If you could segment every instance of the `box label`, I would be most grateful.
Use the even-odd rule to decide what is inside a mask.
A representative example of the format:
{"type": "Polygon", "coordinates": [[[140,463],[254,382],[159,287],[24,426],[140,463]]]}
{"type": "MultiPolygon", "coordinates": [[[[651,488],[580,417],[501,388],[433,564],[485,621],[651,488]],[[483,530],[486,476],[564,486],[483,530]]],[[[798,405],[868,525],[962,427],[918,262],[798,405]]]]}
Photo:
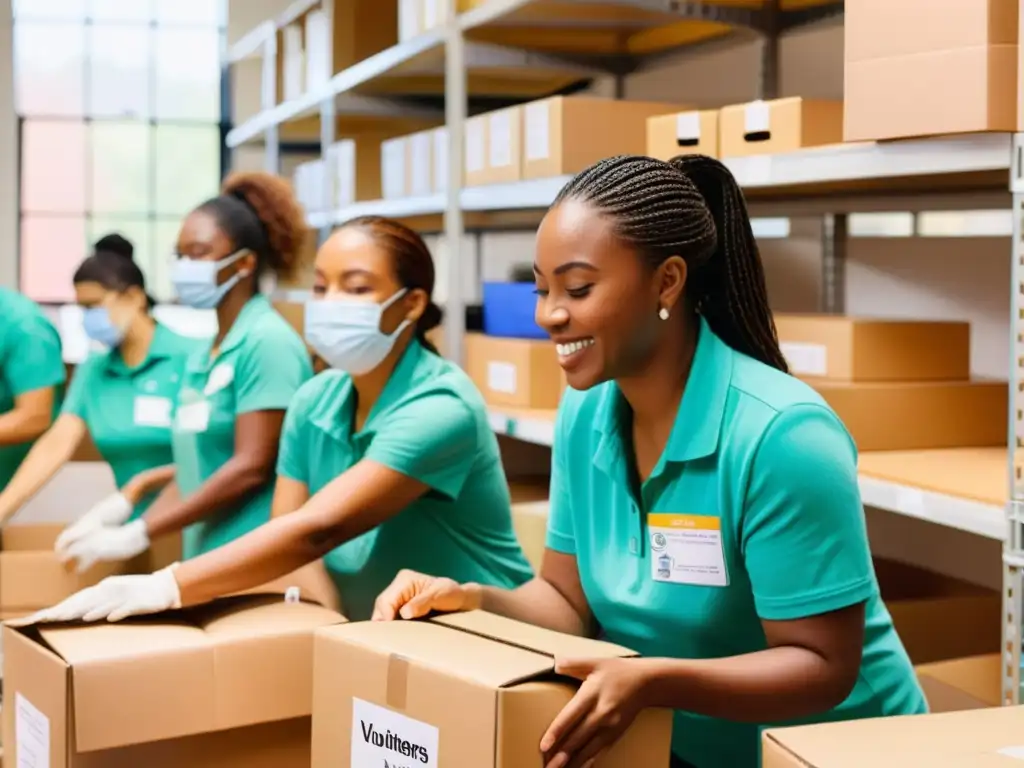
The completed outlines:
{"type": "Polygon", "coordinates": [[[770,110],[767,103],[763,101],[755,101],[746,105],[745,110],[745,134],[766,133],[770,131],[770,110]]]}
{"type": "Polygon", "coordinates": [[[437,727],[408,717],[388,709],[357,698],[353,698],[352,748],[350,764],[355,768],[438,768],[438,757],[439,731],[437,727]]]}
{"type": "Polygon", "coordinates": [[[546,160],[549,156],[550,135],[549,122],[549,109],[550,105],[546,102],[527,104],[524,111],[526,155],[526,160],[546,160]]]}
{"type": "Polygon", "coordinates": [[[700,112],[687,112],[676,115],[676,136],[678,141],[699,142],[701,137],[700,112]]]}
{"type": "Polygon", "coordinates": [[[410,194],[416,196],[425,196],[431,194],[431,176],[430,171],[431,149],[431,135],[427,133],[414,134],[410,139],[410,153],[412,166],[410,170],[410,194]]]}
{"type": "Polygon", "coordinates": [[[515,394],[517,390],[517,371],[515,365],[507,362],[492,361],[488,363],[487,376],[487,385],[493,391],[508,394],[515,394]]]}
{"type": "Polygon", "coordinates": [[[780,349],[794,375],[826,376],[828,372],[827,349],[824,345],[798,342],[780,342],[780,349]]]}
{"type": "Polygon", "coordinates": [[[509,112],[505,111],[492,114],[489,118],[489,141],[490,149],[489,158],[490,168],[502,168],[512,164],[512,133],[511,116],[509,112]]]}
{"type": "Polygon", "coordinates": [[[15,696],[15,708],[16,768],[50,768],[50,720],[18,691],[15,696]]]}
{"type": "Polygon", "coordinates": [[[483,130],[484,125],[479,119],[466,122],[465,129],[466,154],[465,161],[467,172],[478,172],[484,170],[485,160],[484,135],[483,130]]]}

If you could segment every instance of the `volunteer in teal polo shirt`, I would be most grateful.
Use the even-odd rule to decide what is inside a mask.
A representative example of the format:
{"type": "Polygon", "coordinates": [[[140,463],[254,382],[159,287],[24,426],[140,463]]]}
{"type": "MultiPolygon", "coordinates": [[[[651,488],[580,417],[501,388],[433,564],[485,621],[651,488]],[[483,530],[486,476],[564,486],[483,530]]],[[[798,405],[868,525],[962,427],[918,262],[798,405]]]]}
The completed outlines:
{"type": "Polygon", "coordinates": [[[66,377],[59,334],[37,304],[22,294],[0,287],[0,490],[6,487],[36,439],[49,428],[60,406],[63,386],[66,377]]]}
{"type": "Polygon", "coordinates": [[[217,548],[269,521],[278,447],[284,415],[297,391],[313,374],[306,344],[259,291],[261,278],[269,274],[286,276],[299,266],[306,231],[302,213],[286,180],[262,172],[229,176],[220,195],[199,205],[182,223],[170,276],[180,303],[216,313],[218,333],[186,361],[174,405],[171,430],[175,477],[142,517],[121,525],[105,526],[77,540],[61,554],[84,569],[97,560],[126,560],[146,550],[152,538],[183,531],[183,557],[187,559],[217,548]]]}
{"type": "Polygon", "coordinates": [[[701,768],[751,768],[758,765],[760,730],[765,725],[924,713],[926,702],[877,588],[858,488],[856,447],[838,417],[812,389],[787,374],[770,313],[762,268],[741,192],[724,165],[697,155],[666,162],[624,155],[600,162],[569,181],[540,225],[536,251],[537,319],[551,333],[570,387],[558,411],[554,438],[549,529],[544,564],[538,579],[513,592],[405,573],[379,598],[377,619],[478,607],[573,634],[595,633],[642,654],[640,659],[560,659],[556,670],[585,682],[537,744],[547,768],[582,768],[605,752],[646,706],[674,709],[673,765],[701,768]]]}
{"type": "Polygon", "coordinates": [[[83,533],[104,523],[113,524],[135,519],[146,510],[158,491],[173,478],[171,443],[171,411],[181,383],[185,358],[203,342],[181,336],[153,319],[142,272],[132,259],[132,245],[121,236],[111,235],[99,240],[92,255],[77,268],[73,281],[86,336],[103,347],[76,367],[61,413],[54,425],[37,443],[9,485],[0,494],[0,519],[7,519],[44,486],[71,457],[85,438],[90,438],[104,461],[108,462],[119,490],[86,512],[61,539],[61,548],[83,533]]]}
{"type": "Polygon", "coordinates": [[[485,404],[465,372],[436,353],[425,334],[440,323],[440,309],[430,301],[435,277],[430,252],[417,234],[400,223],[372,216],[348,222],[326,242],[317,255],[314,297],[305,307],[306,339],[331,368],[305,384],[290,403],[280,447],[273,520],[235,541],[152,576],[110,579],[37,616],[37,620],[112,619],[189,604],[260,585],[322,558],[339,596],[343,612],[352,619],[369,619],[377,595],[404,568],[422,569],[448,577],[511,588],[527,582],[533,575],[513,530],[508,486],[485,404]]]}

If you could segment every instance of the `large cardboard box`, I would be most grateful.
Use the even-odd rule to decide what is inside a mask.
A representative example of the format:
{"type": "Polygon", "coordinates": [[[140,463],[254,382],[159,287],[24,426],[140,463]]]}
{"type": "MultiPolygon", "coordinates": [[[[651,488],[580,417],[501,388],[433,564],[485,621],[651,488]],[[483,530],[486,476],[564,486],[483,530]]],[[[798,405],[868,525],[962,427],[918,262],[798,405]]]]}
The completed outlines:
{"type": "Polygon", "coordinates": [[[1001,706],[1001,670],[999,653],[989,654],[920,665],[915,668],[919,682],[925,693],[931,712],[945,712],[1001,706]]]}
{"type": "Polygon", "coordinates": [[[476,333],[466,334],[464,344],[465,369],[489,404],[524,408],[555,409],[566,386],[564,371],[558,363],[553,342],[547,341],[491,337],[476,333]]]}
{"type": "Polygon", "coordinates": [[[932,135],[990,131],[1015,131],[1017,126],[1018,34],[1019,0],[902,0],[896,3],[885,0],[852,0],[845,5],[845,114],[844,137],[847,141],[876,140],[932,135]]]}
{"type": "Polygon", "coordinates": [[[647,142],[646,155],[666,161],[677,156],[689,154],[699,154],[717,158],[719,154],[719,110],[684,111],[676,114],[662,115],[647,119],[647,142]]]}
{"type": "Polygon", "coordinates": [[[1024,707],[998,707],[987,709],[903,717],[880,718],[766,730],[762,734],[762,768],[959,768],[1015,768],[1021,761],[1024,726],[1024,707]]]}
{"type": "Polygon", "coordinates": [[[618,154],[644,154],[646,150],[647,119],[653,116],[679,112],[683,105],[619,100],[582,96],[557,96],[527,104],[523,108],[523,179],[542,178],[578,173],[599,160],[618,154]]]}
{"type": "Polygon", "coordinates": [[[843,141],[843,101],[810,100],[796,97],[766,101],[758,101],[725,107],[720,111],[719,134],[719,150],[722,158],[777,154],[797,151],[801,149],[839,143],[843,141]]]}
{"type": "MultiPolygon", "coordinates": [[[[317,768],[359,768],[388,765],[439,765],[448,768],[521,768],[543,764],[537,745],[548,726],[575,693],[576,683],[553,677],[554,657],[619,657],[635,655],[630,650],[594,640],[567,636],[478,611],[438,617],[430,621],[367,622],[326,628],[316,633],[312,767],[317,768]]],[[[646,710],[601,762],[602,768],[662,767],[668,765],[672,723],[669,710],[646,710]]]]}
{"type": "Polygon", "coordinates": [[[774,317],[781,349],[789,364],[791,373],[801,377],[863,382],[874,381],[962,381],[970,378],[970,328],[967,322],[952,322],[873,319],[834,315],[782,313],[774,317]]]}
{"type": "Polygon", "coordinates": [[[308,603],[287,603],[278,596],[228,598],[200,607],[116,624],[3,627],[4,673],[3,741],[8,759],[14,765],[51,766],[55,768],[225,768],[308,768],[313,674],[313,630],[345,620],[337,613],[308,603]]]}
{"type": "Polygon", "coordinates": [[[851,434],[860,451],[915,450],[947,448],[992,447],[1006,445],[1007,383],[994,381],[853,382],[813,379],[808,381],[835,411],[851,434]]]}

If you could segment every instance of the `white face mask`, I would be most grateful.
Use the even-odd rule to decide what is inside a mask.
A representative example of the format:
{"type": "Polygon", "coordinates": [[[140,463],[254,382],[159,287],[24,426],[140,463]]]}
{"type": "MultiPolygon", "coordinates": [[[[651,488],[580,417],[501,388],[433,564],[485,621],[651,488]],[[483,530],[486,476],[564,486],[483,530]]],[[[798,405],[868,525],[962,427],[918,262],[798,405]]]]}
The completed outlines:
{"type": "Polygon", "coordinates": [[[405,319],[392,334],[386,334],[379,329],[383,312],[408,291],[403,288],[382,304],[348,299],[325,299],[308,301],[305,307],[304,320],[306,342],[332,367],[356,376],[364,374],[379,366],[392,349],[397,338],[412,322],[405,319]]]}

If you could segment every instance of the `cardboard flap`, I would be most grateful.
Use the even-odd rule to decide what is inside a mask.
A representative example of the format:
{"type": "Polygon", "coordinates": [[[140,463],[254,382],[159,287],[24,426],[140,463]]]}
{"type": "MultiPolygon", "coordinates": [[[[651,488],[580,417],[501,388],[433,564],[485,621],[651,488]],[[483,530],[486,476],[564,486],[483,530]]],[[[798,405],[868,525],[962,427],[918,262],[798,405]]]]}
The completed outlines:
{"type": "Polygon", "coordinates": [[[637,656],[636,652],[618,645],[588,638],[567,635],[478,610],[474,611],[448,614],[432,618],[433,622],[548,656],[552,658],[615,658],[637,656]]]}

